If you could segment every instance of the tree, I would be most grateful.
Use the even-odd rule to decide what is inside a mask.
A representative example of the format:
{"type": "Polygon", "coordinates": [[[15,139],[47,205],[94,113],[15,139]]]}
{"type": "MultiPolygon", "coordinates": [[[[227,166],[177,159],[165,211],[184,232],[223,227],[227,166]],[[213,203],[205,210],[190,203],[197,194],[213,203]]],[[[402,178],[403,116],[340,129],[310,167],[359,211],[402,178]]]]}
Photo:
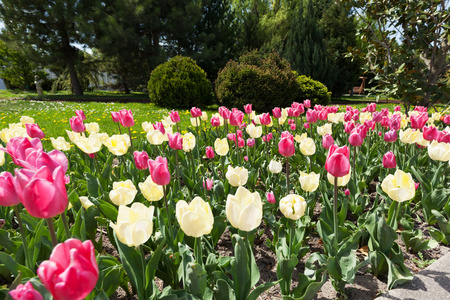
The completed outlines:
{"type": "Polygon", "coordinates": [[[448,92],[444,83],[446,73],[450,68],[450,63],[448,57],[450,49],[449,40],[450,20],[450,1],[446,0],[432,1],[424,1],[420,0],[408,1],[397,0],[391,1],[374,0],[369,2],[362,0],[341,0],[341,2],[351,5],[364,25],[359,32],[360,37],[366,45],[367,51],[363,57],[366,62],[365,70],[375,72],[378,85],[373,90],[387,97],[403,100],[407,111],[410,105],[430,106],[437,101],[442,100],[448,92]]]}
{"type": "Polygon", "coordinates": [[[4,31],[13,39],[30,46],[33,52],[29,54],[29,58],[47,64],[56,64],[67,67],[70,76],[71,84],[76,95],[82,95],[83,93],[78,77],[76,69],[78,49],[72,45],[80,40],[80,35],[77,28],[77,19],[89,9],[89,1],[63,0],[65,1],[47,0],[3,0],[0,3],[0,18],[4,21],[5,27],[4,31]]]}
{"type": "Polygon", "coordinates": [[[14,49],[6,43],[0,40],[0,77],[6,81],[11,85],[19,88],[28,90],[34,84],[35,68],[29,60],[27,60],[25,55],[18,50],[14,49]]]}

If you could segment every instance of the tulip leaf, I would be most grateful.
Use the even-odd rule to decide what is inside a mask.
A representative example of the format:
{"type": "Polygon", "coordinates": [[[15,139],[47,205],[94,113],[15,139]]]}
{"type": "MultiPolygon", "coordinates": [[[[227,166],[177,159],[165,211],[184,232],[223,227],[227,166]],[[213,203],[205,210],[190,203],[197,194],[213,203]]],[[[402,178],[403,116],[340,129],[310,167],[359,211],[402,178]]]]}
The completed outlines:
{"type": "Polygon", "coordinates": [[[3,264],[15,277],[19,276],[19,272],[23,275],[24,279],[29,278],[31,278],[35,276],[33,272],[25,266],[21,265],[14,260],[11,256],[3,252],[0,252],[0,264],[3,264]]]}
{"type": "Polygon", "coordinates": [[[250,293],[246,299],[249,300],[255,300],[264,292],[273,286],[274,286],[280,282],[281,281],[276,281],[274,282],[269,282],[262,284],[257,287],[250,293]]]}
{"type": "Polygon", "coordinates": [[[95,198],[99,197],[99,186],[97,177],[89,173],[85,173],[85,176],[87,180],[87,186],[88,192],[90,196],[95,198]]]}
{"type": "Polygon", "coordinates": [[[291,297],[283,297],[283,300],[309,300],[313,299],[327,280],[327,272],[323,272],[319,282],[316,278],[316,275],[322,271],[320,270],[318,270],[312,279],[303,274],[299,273],[298,286],[294,289],[293,293],[296,297],[295,298],[291,297]]]}
{"type": "Polygon", "coordinates": [[[215,299],[218,300],[234,300],[236,299],[235,292],[229,284],[225,280],[221,279],[220,279],[216,281],[217,291],[215,294],[215,299]]]}
{"type": "Polygon", "coordinates": [[[97,261],[99,269],[99,278],[96,287],[96,291],[101,291],[108,296],[113,295],[123,280],[124,272],[119,261],[115,258],[111,256],[107,255],[100,255],[97,257],[97,261]]]}
{"type": "Polygon", "coordinates": [[[166,242],[165,244],[166,239],[164,238],[163,238],[157,248],[153,253],[150,259],[147,264],[146,269],[146,274],[145,274],[147,282],[146,283],[145,289],[147,290],[147,295],[151,295],[153,293],[152,289],[153,285],[153,280],[155,276],[156,269],[158,268],[158,264],[162,253],[163,248],[166,246],[166,242]]]}
{"type": "Polygon", "coordinates": [[[19,247],[19,243],[15,242],[12,240],[9,232],[3,229],[0,229],[0,245],[5,248],[11,253],[16,253],[19,247]]]}
{"type": "MultiPolygon", "coordinates": [[[[116,207],[109,203],[100,199],[97,200],[98,205],[97,205],[100,210],[101,213],[108,219],[113,222],[116,222],[118,214],[118,211],[116,207]]],[[[95,205],[95,199],[92,199],[92,201],[95,205]]]]}
{"type": "Polygon", "coordinates": [[[193,295],[199,298],[203,298],[203,295],[207,286],[207,275],[205,270],[200,264],[196,263],[188,263],[187,266],[185,279],[186,281],[187,290],[193,295]]]}
{"type": "Polygon", "coordinates": [[[212,228],[211,235],[214,248],[216,246],[218,241],[222,235],[225,230],[227,225],[225,216],[221,215],[214,218],[213,229],[212,228]]]}
{"type": "Polygon", "coordinates": [[[277,267],[276,274],[277,272],[277,277],[280,281],[280,286],[282,295],[288,295],[290,292],[291,281],[294,269],[298,263],[298,259],[297,259],[296,255],[292,254],[290,258],[283,257],[282,250],[280,246],[277,250],[277,263],[278,261],[277,267]]]}

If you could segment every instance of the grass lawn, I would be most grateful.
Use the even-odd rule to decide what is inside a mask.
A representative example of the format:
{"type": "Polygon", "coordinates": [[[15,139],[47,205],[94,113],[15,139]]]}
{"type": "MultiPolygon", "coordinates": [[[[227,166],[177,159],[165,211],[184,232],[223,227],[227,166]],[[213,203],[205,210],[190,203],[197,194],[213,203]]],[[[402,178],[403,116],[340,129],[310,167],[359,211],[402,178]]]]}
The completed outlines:
{"type": "MultiPolygon", "coordinates": [[[[145,137],[145,132],[142,128],[141,124],[145,121],[153,123],[160,120],[169,114],[170,109],[162,108],[150,103],[135,102],[123,103],[120,102],[123,97],[135,97],[141,100],[146,94],[140,94],[128,95],[121,93],[115,93],[98,91],[93,93],[87,93],[77,102],[77,96],[65,94],[53,94],[43,95],[48,99],[62,98],[70,101],[45,101],[27,100],[38,95],[17,91],[6,90],[0,92],[0,111],[0,130],[6,127],[11,123],[19,123],[21,116],[26,116],[33,117],[42,129],[46,135],[45,141],[52,137],[64,136],[67,140],[66,130],[71,130],[69,122],[69,119],[75,115],[75,110],[83,110],[87,118],[84,123],[96,122],[99,124],[101,132],[106,132],[110,135],[118,133],[117,125],[111,121],[111,112],[123,109],[131,109],[135,120],[135,125],[132,129],[133,138],[141,139],[145,137]],[[94,102],[90,101],[90,97],[98,97],[103,101],[106,99],[114,100],[109,102],[94,102]]],[[[188,110],[178,110],[181,118],[180,126],[182,133],[185,133],[187,127],[191,127],[190,120],[190,114],[188,110]]],[[[353,97],[346,97],[346,100],[356,99],[357,100],[374,100],[375,98],[366,98],[359,96],[353,97]]],[[[387,107],[391,110],[397,105],[391,104],[379,104],[377,109],[387,107]]],[[[211,114],[217,112],[217,106],[206,110],[210,119],[211,114]]],[[[357,104],[352,106],[359,108],[365,107],[367,104],[357,104]]],[[[342,105],[341,112],[346,106],[342,105]]]]}

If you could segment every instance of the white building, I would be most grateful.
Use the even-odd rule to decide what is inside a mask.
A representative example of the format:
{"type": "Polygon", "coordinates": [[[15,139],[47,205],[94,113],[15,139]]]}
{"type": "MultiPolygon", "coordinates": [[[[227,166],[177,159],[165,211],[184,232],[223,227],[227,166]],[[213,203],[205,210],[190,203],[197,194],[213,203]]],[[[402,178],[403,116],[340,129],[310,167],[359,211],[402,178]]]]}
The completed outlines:
{"type": "Polygon", "coordinates": [[[3,79],[0,78],[0,90],[5,90],[6,88],[6,86],[3,80],[3,79]]]}

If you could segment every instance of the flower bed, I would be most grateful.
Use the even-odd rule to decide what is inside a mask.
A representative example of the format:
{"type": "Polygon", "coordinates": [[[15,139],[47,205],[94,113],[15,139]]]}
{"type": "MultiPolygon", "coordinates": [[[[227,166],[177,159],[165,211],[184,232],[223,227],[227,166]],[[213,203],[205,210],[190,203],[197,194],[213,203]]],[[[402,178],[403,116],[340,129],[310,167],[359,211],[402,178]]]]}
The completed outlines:
{"type": "Polygon", "coordinates": [[[313,299],[328,279],[341,298],[347,297],[346,285],[354,283],[358,274],[371,274],[386,281],[388,289],[412,279],[412,274],[405,264],[405,254],[418,253],[449,243],[450,193],[448,181],[450,153],[450,115],[427,112],[426,108],[417,107],[406,115],[399,109],[377,111],[375,102],[362,109],[314,106],[307,100],[282,109],[276,108],[270,113],[255,114],[250,104],[243,111],[221,107],[213,117],[196,108],[191,109],[191,126],[186,134],[180,135],[178,112],[173,111],[160,122],[136,124],[131,110],[113,111],[111,122],[117,123],[118,134],[110,135],[99,132],[99,126],[87,120],[83,111],[78,110],[69,122],[72,130],[66,132],[71,144],[61,137],[50,139],[55,150],[45,149],[40,140],[46,135],[31,117],[27,117],[3,130],[0,135],[5,147],[0,154],[1,173],[0,178],[0,218],[4,220],[0,233],[0,275],[6,286],[0,292],[18,299],[23,296],[63,299],[108,299],[120,289],[141,299],[256,299],[269,289],[286,299],[313,299]],[[260,280],[264,254],[268,253],[273,278],[260,280]],[[146,134],[146,139],[137,139],[131,128],[141,125],[146,134]]]}

